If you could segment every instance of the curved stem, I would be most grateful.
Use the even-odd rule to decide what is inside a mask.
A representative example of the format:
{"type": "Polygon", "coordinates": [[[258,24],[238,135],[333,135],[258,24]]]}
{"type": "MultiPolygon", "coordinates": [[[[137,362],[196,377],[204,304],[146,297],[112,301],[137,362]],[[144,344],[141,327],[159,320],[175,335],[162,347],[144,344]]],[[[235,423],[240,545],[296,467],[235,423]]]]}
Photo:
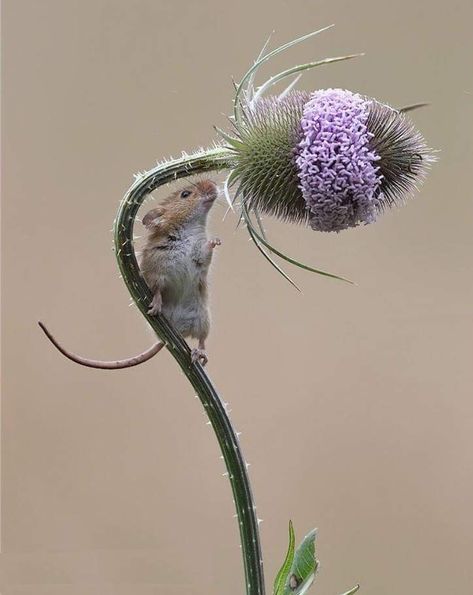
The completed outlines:
{"type": "Polygon", "coordinates": [[[186,176],[213,170],[226,169],[233,166],[233,155],[231,151],[218,147],[213,149],[205,150],[164,163],[145,173],[139,175],[122,200],[114,226],[115,249],[119,267],[130,294],[140,310],[156,333],[164,342],[195,390],[211,423],[220,446],[227,469],[233,493],[239,525],[246,581],[246,590],[248,595],[264,595],[264,583],[263,566],[256,511],[246,467],[237,436],[228,417],[224,406],[210,380],[200,364],[192,364],[188,345],[183,339],[168,323],[162,315],[150,316],[146,313],[153,297],[140,274],[133,246],[133,226],[139,208],[147,195],[159,186],[186,176]]]}

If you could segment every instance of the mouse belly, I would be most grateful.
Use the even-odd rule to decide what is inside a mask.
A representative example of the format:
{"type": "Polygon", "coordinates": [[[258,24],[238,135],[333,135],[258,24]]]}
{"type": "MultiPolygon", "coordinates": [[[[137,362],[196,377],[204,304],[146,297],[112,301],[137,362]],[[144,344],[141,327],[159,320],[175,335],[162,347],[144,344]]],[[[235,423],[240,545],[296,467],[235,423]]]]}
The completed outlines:
{"type": "Polygon", "coordinates": [[[182,275],[176,275],[171,284],[167,288],[163,288],[162,297],[162,312],[171,324],[185,337],[190,337],[199,339],[207,337],[209,332],[210,320],[210,315],[207,300],[207,288],[205,279],[199,273],[186,271],[187,274],[182,275]]]}
{"type": "Polygon", "coordinates": [[[149,255],[145,260],[148,266],[142,268],[144,279],[153,293],[159,289],[161,300],[161,311],[173,327],[185,337],[205,339],[209,332],[210,318],[207,295],[207,276],[210,259],[206,262],[201,261],[201,254],[207,243],[206,236],[196,241],[176,242],[169,253],[156,250],[155,260],[159,255],[159,259],[153,261],[149,255]]]}
{"type": "Polygon", "coordinates": [[[162,312],[174,328],[185,337],[190,337],[198,339],[204,339],[208,336],[210,325],[210,317],[208,308],[202,304],[195,303],[193,304],[178,303],[171,306],[163,304],[162,312]]]}

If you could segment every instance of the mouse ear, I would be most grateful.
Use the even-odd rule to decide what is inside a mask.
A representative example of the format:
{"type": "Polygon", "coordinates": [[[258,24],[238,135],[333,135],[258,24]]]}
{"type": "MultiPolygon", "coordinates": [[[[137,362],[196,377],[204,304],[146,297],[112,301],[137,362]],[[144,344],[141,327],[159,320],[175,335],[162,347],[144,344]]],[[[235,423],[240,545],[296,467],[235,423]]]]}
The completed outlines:
{"type": "Polygon", "coordinates": [[[161,218],[164,213],[163,208],[158,207],[151,210],[144,216],[142,220],[142,224],[149,229],[157,226],[161,222],[161,218]]]}

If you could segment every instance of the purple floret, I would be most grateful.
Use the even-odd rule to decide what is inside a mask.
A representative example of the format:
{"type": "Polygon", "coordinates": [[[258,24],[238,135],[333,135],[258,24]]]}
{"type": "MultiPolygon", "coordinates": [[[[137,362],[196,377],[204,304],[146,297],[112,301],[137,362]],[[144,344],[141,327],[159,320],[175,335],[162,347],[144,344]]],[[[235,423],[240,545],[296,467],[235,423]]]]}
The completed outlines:
{"type": "Polygon", "coordinates": [[[376,162],[381,158],[369,148],[369,141],[374,135],[367,130],[366,122],[369,114],[369,100],[349,91],[337,89],[315,91],[305,106],[301,122],[301,136],[295,151],[295,161],[298,169],[299,185],[309,213],[309,219],[312,229],[320,231],[340,231],[347,228],[374,222],[382,199],[380,188],[382,177],[376,162]]]}

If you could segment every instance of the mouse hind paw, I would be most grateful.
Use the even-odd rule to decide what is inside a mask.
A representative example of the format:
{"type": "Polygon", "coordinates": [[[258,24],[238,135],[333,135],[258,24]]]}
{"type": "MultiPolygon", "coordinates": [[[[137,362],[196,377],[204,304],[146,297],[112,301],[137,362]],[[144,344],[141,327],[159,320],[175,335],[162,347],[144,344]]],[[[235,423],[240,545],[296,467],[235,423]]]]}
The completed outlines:
{"type": "Polygon", "coordinates": [[[194,363],[199,362],[202,366],[206,365],[208,361],[208,357],[205,350],[200,348],[196,348],[192,350],[191,355],[191,359],[192,363],[194,363]]]}
{"type": "Polygon", "coordinates": [[[161,312],[162,306],[162,298],[161,293],[158,291],[154,293],[153,299],[147,312],[148,314],[149,315],[154,316],[159,313],[161,312]]]}

